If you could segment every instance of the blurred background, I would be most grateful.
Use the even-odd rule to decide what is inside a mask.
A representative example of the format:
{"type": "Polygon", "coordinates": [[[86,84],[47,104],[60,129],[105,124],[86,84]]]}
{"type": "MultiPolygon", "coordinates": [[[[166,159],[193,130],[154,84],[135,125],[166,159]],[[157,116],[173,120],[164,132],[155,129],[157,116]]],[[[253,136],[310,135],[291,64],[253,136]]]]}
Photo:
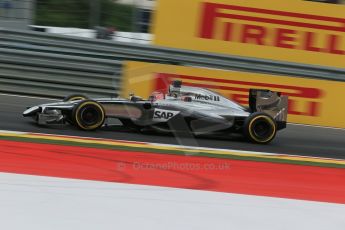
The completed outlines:
{"type": "MultiPolygon", "coordinates": [[[[342,55],[315,52],[319,50],[342,53],[345,48],[340,41],[343,35],[337,32],[329,34],[328,30],[324,30],[302,33],[300,41],[313,40],[318,47],[309,47],[314,53],[298,48],[293,50],[269,45],[263,47],[272,51],[261,52],[262,45],[255,44],[256,39],[249,39],[248,49],[243,49],[246,53],[231,48],[248,45],[237,41],[232,42],[237,45],[226,46],[226,41],[195,37],[195,32],[186,33],[193,30],[185,21],[197,20],[192,12],[198,9],[189,3],[198,1],[171,0],[161,1],[158,8],[157,0],[0,0],[0,47],[1,51],[0,62],[1,71],[0,82],[0,90],[2,91],[53,97],[61,97],[72,91],[76,91],[98,96],[108,95],[113,92],[119,92],[123,89],[120,83],[125,67],[124,61],[144,61],[168,64],[284,75],[295,75],[312,78],[343,80],[343,69],[328,69],[329,65],[343,68],[342,55]],[[91,83],[85,82],[85,86],[80,87],[80,83],[88,76],[91,83]],[[154,13],[159,19],[155,20],[155,26],[151,26],[154,13]],[[291,59],[285,59],[290,55],[281,55],[281,51],[290,53],[291,59]],[[302,60],[300,54],[311,55],[302,60]],[[302,66],[293,64],[300,62],[308,65],[302,66]],[[187,39],[194,41],[185,45],[187,39]],[[261,56],[261,54],[272,54],[273,56],[261,56]],[[166,7],[162,7],[163,3],[168,3],[166,7]],[[95,85],[96,78],[99,85],[95,85]],[[310,35],[308,40],[305,34],[310,35]],[[22,86],[19,91],[18,85],[22,86]],[[31,74],[29,79],[29,69],[31,74]]],[[[325,12],[320,8],[344,8],[345,0],[313,0],[322,4],[312,3],[302,0],[291,0],[306,6],[317,5],[316,12],[325,12]]],[[[278,9],[280,5],[279,1],[271,1],[276,5],[271,9],[278,9]]],[[[293,10],[304,12],[296,4],[293,10]]],[[[253,5],[261,6],[260,1],[252,1],[253,5]]],[[[276,25],[271,25],[267,30],[274,30],[276,25]]],[[[306,29],[294,28],[294,32],[306,29]]],[[[272,36],[265,39],[273,42],[272,36]]],[[[340,12],[336,17],[343,17],[340,12]]],[[[260,29],[266,29],[261,24],[260,29]]],[[[243,24],[239,23],[238,28],[243,24]]]]}
{"type": "MultiPolygon", "coordinates": [[[[21,29],[29,27],[33,30],[45,32],[49,32],[87,37],[94,37],[106,39],[111,39],[115,36],[125,38],[131,34],[125,33],[115,33],[119,31],[123,32],[144,33],[149,33],[151,15],[155,4],[155,0],[0,0],[0,27],[7,27],[21,29]],[[75,29],[66,29],[69,28],[79,28],[79,30],[75,29]],[[52,27],[60,27],[60,29],[52,27]]],[[[149,37],[144,35],[143,38],[137,36],[137,39],[144,39],[149,37]]]]}

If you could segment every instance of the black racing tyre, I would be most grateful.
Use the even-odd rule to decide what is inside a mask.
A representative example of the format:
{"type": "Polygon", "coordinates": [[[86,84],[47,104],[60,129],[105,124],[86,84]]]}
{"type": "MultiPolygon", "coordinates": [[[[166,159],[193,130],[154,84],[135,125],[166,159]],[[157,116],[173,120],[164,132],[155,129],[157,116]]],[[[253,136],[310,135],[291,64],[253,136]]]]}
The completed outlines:
{"type": "Polygon", "coordinates": [[[84,100],[89,99],[88,97],[82,94],[74,94],[66,96],[63,100],[65,102],[71,101],[84,100]]]}
{"type": "Polygon", "coordinates": [[[85,100],[80,102],[74,107],[74,108],[72,112],[73,124],[77,127],[83,130],[94,130],[99,128],[104,124],[105,118],[105,111],[101,104],[95,101],[91,100],[85,100]]]}
{"type": "Polygon", "coordinates": [[[277,130],[277,126],[275,121],[268,115],[264,113],[258,112],[251,114],[245,121],[243,128],[243,133],[246,138],[250,141],[256,143],[262,144],[266,144],[272,141],[274,138],[276,134],[277,130]]]}

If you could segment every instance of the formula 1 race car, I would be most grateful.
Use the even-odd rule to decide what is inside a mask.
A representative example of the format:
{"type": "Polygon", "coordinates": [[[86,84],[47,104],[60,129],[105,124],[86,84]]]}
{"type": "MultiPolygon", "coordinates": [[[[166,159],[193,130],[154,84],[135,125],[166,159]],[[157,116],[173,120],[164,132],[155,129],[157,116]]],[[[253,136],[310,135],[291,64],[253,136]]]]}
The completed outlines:
{"type": "Polygon", "coordinates": [[[82,95],[74,95],[67,97],[61,102],[40,105],[31,107],[24,111],[23,117],[32,117],[36,120],[38,124],[62,124],[69,123],[83,130],[94,130],[103,126],[107,118],[118,118],[124,126],[128,126],[139,130],[145,128],[149,128],[155,131],[162,132],[190,132],[195,135],[202,134],[222,134],[237,133],[242,134],[249,140],[256,143],[269,143],[275,136],[277,131],[286,127],[288,98],[277,92],[273,92],[268,90],[254,89],[249,89],[249,107],[245,107],[210,90],[203,88],[183,86],[181,81],[174,80],[168,88],[166,93],[160,91],[156,91],[146,100],[134,95],[130,95],[129,99],[120,98],[90,99],[82,95]]]}

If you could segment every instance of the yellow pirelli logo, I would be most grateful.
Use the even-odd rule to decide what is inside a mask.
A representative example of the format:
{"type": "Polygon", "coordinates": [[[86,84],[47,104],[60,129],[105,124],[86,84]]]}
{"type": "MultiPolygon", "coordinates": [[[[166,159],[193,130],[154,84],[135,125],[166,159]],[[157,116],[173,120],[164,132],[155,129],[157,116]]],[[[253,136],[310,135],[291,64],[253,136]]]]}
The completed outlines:
{"type": "Polygon", "coordinates": [[[157,45],[227,54],[303,63],[340,67],[345,68],[345,6],[302,1],[280,0],[262,0],[258,1],[246,0],[167,0],[159,0],[153,28],[155,36],[154,41],[157,45]]]}

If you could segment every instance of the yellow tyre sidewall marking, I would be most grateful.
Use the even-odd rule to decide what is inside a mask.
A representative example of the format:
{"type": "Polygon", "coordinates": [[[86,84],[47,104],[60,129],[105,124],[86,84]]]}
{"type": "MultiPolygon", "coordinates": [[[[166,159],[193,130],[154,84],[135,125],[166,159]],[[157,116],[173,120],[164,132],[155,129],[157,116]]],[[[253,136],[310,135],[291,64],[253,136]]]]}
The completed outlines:
{"type": "Polygon", "coordinates": [[[249,129],[249,133],[252,139],[253,138],[255,141],[263,143],[270,141],[274,136],[276,132],[276,126],[274,122],[274,121],[267,116],[263,115],[259,115],[259,116],[253,118],[249,124],[248,129],[249,129]],[[256,138],[256,137],[253,133],[252,128],[251,130],[252,124],[257,120],[259,119],[262,118],[269,122],[272,126],[273,127],[273,131],[270,137],[264,140],[260,140],[256,138]]]}
{"type": "Polygon", "coordinates": [[[79,127],[80,127],[87,130],[91,129],[95,129],[96,128],[103,123],[105,117],[104,110],[98,103],[94,102],[86,101],[79,105],[77,110],[75,114],[75,119],[79,127]],[[79,119],[78,115],[80,111],[85,105],[94,105],[100,109],[102,117],[101,121],[91,126],[84,126],[79,119]]]}
{"type": "Polygon", "coordinates": [[[73,97],[68,100],[69,101],[74,101],[79,100],[83,100],[86,98],[82,97],[73,97]]]}

